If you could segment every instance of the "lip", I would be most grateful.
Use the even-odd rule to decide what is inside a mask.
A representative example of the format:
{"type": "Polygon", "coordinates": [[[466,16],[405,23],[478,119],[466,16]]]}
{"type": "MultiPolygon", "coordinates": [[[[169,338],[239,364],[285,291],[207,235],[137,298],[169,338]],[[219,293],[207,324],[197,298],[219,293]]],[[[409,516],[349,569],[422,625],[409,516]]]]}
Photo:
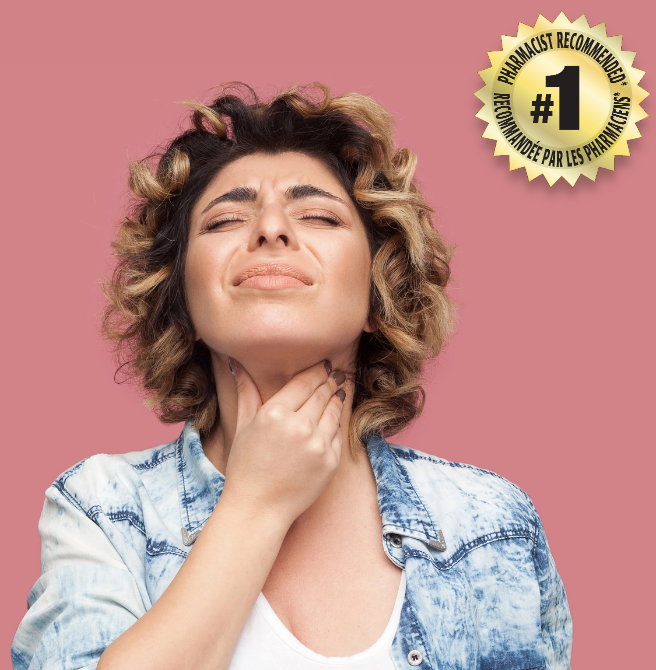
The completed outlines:
{"type": "Polygon", "coordinates": [[[267,262],[250,267],[238,274],[234,281],[234,286],[238,286],[247,281],[247,286],[251,286],[255,288],[287,288],[296,285],[312,285],[313,281],[308,275],[298,268],[288,264],[273,262],[267,262]],[[296,281],[278,281],[265,279],[274,277],[286,277],[296,281]]]}

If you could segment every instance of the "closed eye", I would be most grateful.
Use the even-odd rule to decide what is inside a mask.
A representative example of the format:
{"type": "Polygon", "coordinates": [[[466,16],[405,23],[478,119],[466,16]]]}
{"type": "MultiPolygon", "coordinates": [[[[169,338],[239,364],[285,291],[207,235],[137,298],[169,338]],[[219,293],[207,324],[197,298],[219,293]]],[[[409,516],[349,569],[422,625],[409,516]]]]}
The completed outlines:
{"type": "Polygon", "coordinates": [[[328,223],[332,226],[339,226],[343,224],[339,218],[325,215],[313,214],[306,214],[298,218],[304,220],[317,220],[324,221],[328,223]]]}
{"type": "Polygon", "coordinates": [[[216,229],[226,224],[233,223],[240,223],[244,221],[244,219],[234,218],[225,218],[221,219],[215,220],[209,222],[204,228],[204,232],[208,232],[212,230],[216,229]]]}

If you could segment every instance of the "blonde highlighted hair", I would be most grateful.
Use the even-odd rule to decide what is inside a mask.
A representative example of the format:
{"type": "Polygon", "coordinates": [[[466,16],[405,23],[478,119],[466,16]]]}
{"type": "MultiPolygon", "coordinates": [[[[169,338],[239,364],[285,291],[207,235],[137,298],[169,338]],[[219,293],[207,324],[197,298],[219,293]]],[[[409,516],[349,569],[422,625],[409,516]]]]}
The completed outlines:
{"type": "Polygon", "coordinates": [[[451,251],[433,226],[431,209],[415,184],[416,155],[409,149],[396,149],[392,137],[392,117],[370,97],[354,93],[332,97],[327,86],[318,83],[305,87],[293,87],[263,103],[246,84],[231,84],[210,104],[186,102],[192,109],[190,128],[179,135],[163,151],[129,164],[129,186],[135,197],[130,215],[121,223],[119,239],[113,244],[118,263],[103,288],[107,299],[102,325],[103,334],[116,344],[119,365],[139,380],[146,392],[146,404],[156,410],[162,422],[171,423],[192,419],[202,437],[209,434],[220,415],[209,349],[202,340],[196,340],[184,293],[184,269],[191,209],[217,172],[236,158],[256,152],[302,151],[322,161],[338,177],[352,199],[365,225],[372,254],[370,313],[376,332],[363,333],[356,362],[354,399],[350,433],[354,450],[371,434],[393,435],[403,429],[422,411],[425,395],[420,383],[422,364],[438,354],[452,329],[454,307],[446,291],[451,251]]]}

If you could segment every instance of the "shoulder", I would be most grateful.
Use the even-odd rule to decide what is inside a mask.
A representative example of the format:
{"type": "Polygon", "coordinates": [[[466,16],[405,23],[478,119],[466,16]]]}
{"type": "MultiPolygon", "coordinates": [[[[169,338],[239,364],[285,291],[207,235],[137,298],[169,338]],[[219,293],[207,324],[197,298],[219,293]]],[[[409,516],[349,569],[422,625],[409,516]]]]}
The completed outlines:
{"type": "Polygon", "coordinates": [[[390,443],[390,448],[399,466],[407,474],[408,482],[436,526],[457,534],[464,544],[485,536],[494,540],[521,536],[534,541],[539,521],[536,510],[529,496],[521,488],[495,472],[464,463],[449,461],[410,447],[390,443]]]}
{"type": "Polygon", "coordinates": [[[104,507],[129,498],[135,500],[141,498],[145,494],[150,497],[157,496],[157,488],[175,488],[176,476],[175,456],[178,440],[142,450],[116,454],[99,453],[85,458],[68,468],[57,477],[50,487],[56,489],[73,504],[87,514],[95,506],[100,504],[104,507]]]}
{"type": "Polygon", "coordinates": [[[520,505],[531,504],[529,496],[518,486],[502,476],[492,471],[461,462],[449,461],[413,448],[390,443],[390,449],[402,466],[414,477],[420,480],[447,487],[451,490],[456,489],[462,495],[488,501],[496,500],[501,503],[515,503],[520,505]]]}

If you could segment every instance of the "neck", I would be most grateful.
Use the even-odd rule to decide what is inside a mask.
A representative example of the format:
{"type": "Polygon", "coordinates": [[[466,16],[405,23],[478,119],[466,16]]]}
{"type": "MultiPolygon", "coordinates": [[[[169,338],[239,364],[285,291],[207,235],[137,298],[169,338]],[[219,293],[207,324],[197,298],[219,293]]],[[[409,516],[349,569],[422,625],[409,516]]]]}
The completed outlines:
{"type": "MultiPolygon", "coordinates": [[[[212,432],[203,442],[203,449],[208,458],[217,469],[224,474],[230,451],[235,435],[237,420],[237,395],[234,380],[229,370],[227,356],[212,352],[212,362],[220,411],[220,418],[212,432]]],[[[291,355],[286,358],[278,358],[273,362],[256,358],[247,360],[239,359],[239,363],[245,368],[257,387],[263,404],[271,398],[298,373],[319,361],[315,360],[305,361],[291,355]]],[[[369,463],[366,454],[356,452],[355,456],[351,449],[349,431],[354,386],[349,379],[353,374],[354,369],[355,351],[345,351],[328,357],[334,370],[343,369],[347,374],[347,380],[343,387],[346,393],[345,405],[342,414],[340,425],[342,433],[342,453],[339,469],[333,481],[342,479],[347,470],[369,463]]]]}

